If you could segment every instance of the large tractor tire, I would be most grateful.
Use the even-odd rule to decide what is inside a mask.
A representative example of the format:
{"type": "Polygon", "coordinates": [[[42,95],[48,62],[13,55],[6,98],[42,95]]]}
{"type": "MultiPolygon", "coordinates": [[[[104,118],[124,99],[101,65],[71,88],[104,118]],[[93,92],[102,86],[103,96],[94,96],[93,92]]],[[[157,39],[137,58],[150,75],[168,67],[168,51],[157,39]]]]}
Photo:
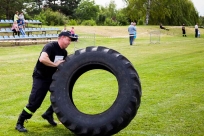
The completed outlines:
{"type": "Polygon", "coordinates": [[[58,118],[64,126],[77,135],[84,136],[105,136],[112,135],[118,132],[127,126],[135,116],[140,105],[141,97],[141,86],[138,74],[132,65],[129,60],[116,51],[108,48],[99,46],[100,47],[87,47],[86,49],[82,49],[78,50],[72,55],[67,56],[64,63],[61,64],[56,72],[53,76],[53,81],[50,87],[51,95],[51,101],[54,111],[57,115],[58,118]],[[92,115],[83,113],[77,109],[73,101],[72,93],[74,84],[79,77],[84,73],[88,71],[94,69],[98,69],[105,70],[111,73],[116,77],[118,84],[118,92],[115,100],[111,106],[105,111],[101,113],[92,115]]]}

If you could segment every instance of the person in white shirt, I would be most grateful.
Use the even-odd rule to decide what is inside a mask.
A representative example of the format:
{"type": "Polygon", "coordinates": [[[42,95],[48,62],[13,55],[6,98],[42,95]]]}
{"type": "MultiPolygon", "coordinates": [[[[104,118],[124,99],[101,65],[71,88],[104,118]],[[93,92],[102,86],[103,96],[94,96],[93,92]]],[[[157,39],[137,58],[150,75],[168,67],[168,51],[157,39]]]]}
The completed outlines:
{"type": "Polygon", "coordinates": [[[195,38],[199,37],[198,36],[198,22],[195,26],[195,38]]]}

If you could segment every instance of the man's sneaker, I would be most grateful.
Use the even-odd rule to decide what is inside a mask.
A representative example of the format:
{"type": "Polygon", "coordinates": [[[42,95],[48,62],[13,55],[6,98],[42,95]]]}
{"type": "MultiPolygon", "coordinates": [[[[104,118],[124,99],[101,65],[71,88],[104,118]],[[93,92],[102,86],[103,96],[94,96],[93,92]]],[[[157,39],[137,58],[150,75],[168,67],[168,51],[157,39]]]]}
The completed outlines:
{"type": "Polygon", "coordinates": [[[53,126],[56,126],[57,124],[53,119],[52,115],[48,115],[44,114],[43,113],[42,118],[46,119],[49,123],[50,124],[53,126]]]}
{"type": "Polygon", "coordinates": [[[15,128],[17,130],[20,132],[27,132],[27,130],[23,125],[19,124],[17,124],[15,128]]]}

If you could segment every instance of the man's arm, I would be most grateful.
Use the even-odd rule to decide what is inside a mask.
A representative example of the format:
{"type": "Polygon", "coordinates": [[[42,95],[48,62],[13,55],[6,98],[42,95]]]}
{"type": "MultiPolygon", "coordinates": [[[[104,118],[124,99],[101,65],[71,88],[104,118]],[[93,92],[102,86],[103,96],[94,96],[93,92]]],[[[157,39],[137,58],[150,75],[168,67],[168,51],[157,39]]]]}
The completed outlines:
{"type": "Polygon", "coordinates": [[[55,63],[50,60],[47,53],[46,52],[42,52],[39,58],[39,61],[45,65],[48,66],[52,67],[56,67],[61,63],[65,61],[63,60],[59,60],[56,62],[55,63]]]}

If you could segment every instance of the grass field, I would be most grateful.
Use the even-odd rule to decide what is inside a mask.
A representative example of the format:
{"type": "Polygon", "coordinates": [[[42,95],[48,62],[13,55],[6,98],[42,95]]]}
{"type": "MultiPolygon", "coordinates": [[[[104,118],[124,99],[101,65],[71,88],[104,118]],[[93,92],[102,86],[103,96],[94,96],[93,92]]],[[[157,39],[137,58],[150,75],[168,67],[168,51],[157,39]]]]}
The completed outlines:
{"type": "MultiPolygon", "coordinates": [[[[104,46],[116,50],[129,59],[132,63],[139,74],[142,86],[142,98],[141,105],[136,116],[127,127],[119,132],[116,136],[204,136],[204,61],[204,39],[202,36],[204,29],[201,30],[201,38],[194,38],[194,29],[189,27],[187,30],[187,37],[181,37],[181,27],[170,27],[170,31],[161,31],[160,43],[154,44],[150,44],[149,32],[153,30],[159,30],[157,26],[137,26],[138,33],[136,41],[133,46],[129,46],[127,35],[127,27],[95,27],[75,26],[76,32],[84,36],[89,36],[89,38],[81,38],[76,44],[72,43],[67,49],[69,53],[73,53],[75,48],[84,48],[88,46],[104,46]],[[116,38],[116,36],[124,36],[124,38],[116,38]],[[95,42],[93,37],[94,33],[96,37],[95,42]]],[[[46,121],[41,118],[41,114],[46,110],[50,103],[49,93],[41,106],[30,120],[24,125],[30,132],[23,134],[18,132],[14,129],[18,116],[22,109],[27,103],[30,92],[32,81],[32,72],[41,50],[44,44],[37,45],[4,47],[0,47],[0,135],[3,136],[68,136],[74,136],[74,134],[67,129],[61,124],[56,127],[51,127],[46,121]]],[[[117,93],[117,82],[114,76],[108,73],[100,70],[93,70],[82,75],[77,82],[74,88],[74,102],[76,102],[77,108],[86,113],[98,113],[107,109],[111,104],[115,98],[117,93]]],[[[55,115],[56,122],[58,121],[55,115]]]]}

